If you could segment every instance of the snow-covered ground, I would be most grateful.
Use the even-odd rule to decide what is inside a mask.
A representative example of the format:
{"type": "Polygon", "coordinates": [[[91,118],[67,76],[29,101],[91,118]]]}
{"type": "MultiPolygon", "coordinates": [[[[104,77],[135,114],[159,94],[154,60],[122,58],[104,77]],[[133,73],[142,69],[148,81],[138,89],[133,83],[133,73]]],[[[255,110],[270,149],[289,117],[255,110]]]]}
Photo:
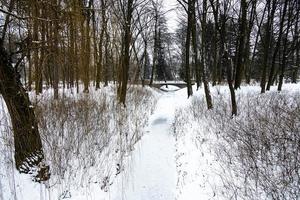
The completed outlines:
{"type": "MultiPolygon", "coordinates": [[[[38,96],[31,94],[31,98],[36,108],[36,114],[43,143],[46,160],[50,165],[51,173],[51,177],[49,181],[43,184],[33,183],[29,175],[20,174],[14,168],[12,131],[10,126],[9,119],[5,106],[1,98],[0,117],[1,115],[0,160],[0,199],[7,200],[13,199],[28,200],[87,199],[111,199],[112,194],[117,193],[111,190],[111,185],[118,179],[119,175],[128,171],[126,161],[130,157],[135,145],[145,133],[144,129],[147,125],[150,115],[155,107],[157,99],[160,94],[149,88],[145,87],[131,86],[128,91],[126,108],[118,104],[115,91],[116,87],[112,86],[107,87],[103,87],[96,92],[92,87],[89,94],[78,93],[70,90],[60,91],[60,100],[53,100],[53,93],[49,90],[38,96]]],[[[117,191],[119,194],[123,191],[117,191]]]]}
{"type": "MultiPolygon", "coordinates": [[[[239,115],[233,119],[230,114],[230,100],[228,86],[218,86],[211,88],[214,106],[213,110],[207,110],[204,96],[203,87],[196,91],[194,86],[194,96],[188,99],[186,89],[171,88],[177,91],[162,92],[158,95],[154,90],[148,90],[160,99],[156,102],[152,99],[150,104],[146,98],[133,98],[136,94],[148,96],[139,92],[129,97],[131,102],[140,102],[142,106],[135,106],[130,108],[122,114],[129,126],[121,125],[122,120],[113,113],[106,115],[102,113],[101,117],[107,117],[115,122],[109,125],[114,127],[118,122],[120,126],[111,132],[125,130],[131,135],[136,136],[135,140],[127,144],[125,140],[112,137],[112,142],[109,149],[104,153],[86,156],[86,158],[70,159],[74,162],[65,162],[69,164],[75,164],[76,168],[66,165],[66,180],[57,178],[44,185],[32,183],[28,175],[20,175],[13,167],[12,157],[13,153],[11,148],[12,140],[2,140],[9,138],[9,126],[4,126],[1,122],[1,163],[5,163],[5,168],[0,166],[0,199],[49,200],[64,199],[79,200],[83,199],[94,200],[170,200],[247,199],[272,199],[267,193],[260,188],[258,183],[255,189],[255,183],[250,175],[245,178],[240,172],[246,168],[240,163],[243,159],[239,159],[240,147],[238,141],[233,142],[229,140],[234,131],[238,131],[239,125],[246,122],[246,117],[256,117],[252,113],[256,110],[267,116],[263,108],[274,109],[271,105],[287,101],[289,104],[282,104],[286,109],[296,113],[298,108],[300,86],[295,84],[285,84],[282,93],[275,92],[275,86],[272,91],[261,95],[259,86],[243,86],[237,93],[239,115]],[[111,145],[115,142],[126,143],[125,147],[130,151],[111,145]],[[133,120],[138,125],[143,125],[141,129],[134,128],[133,120]],[[143,111],[151,108],[155,108],[150,117],[150,112],[143,111]],[[95,159],[96,165],[89,164],[90,159],[95,159]],[[77,162],[84,163],[87,167],[79,167],[77,162]],[[125,150],[122,154],[117,152],[125,150]],[[76,170],[70,172],[69,168],[76,170]]],[[[101,92],[98,94],[91,91],[91,98],[103,102],[109,102],[113,96],[102,97],[101,92]]],[[[95,140],[97,144],[103,142],[94,137],[87,137],[83,140],[95,140]]],[[[97,150],[93,145],[82,148],[91,148],[93,151],[84,151],[85,155],[97,150]]],[[[109,109],[104,111],[124,112],[108,105],[109,109]]],[[[91,110],[96,104],[90,103],[85,109],[91,110]]],[[[38,101],[49,103],[45,98],[39,98],[38,101]]],[[[105,94],[113,94],[112,90],[108,88],[105,94]]],[[[5,115],[2,109],[0,116],[5,119],[5,115]]],[[[293,127],[297,129],[298,117],[293,127]]],[[[261,121],[249,118],[256,123],[261,121]]],[[[85,100],[77,96],[78,101],[85,100]]],[[[274,120],[280,120],[273,114],[274,120]]],[[[67,153],[64,149],[60,149],[63,153],[67,153]]],[[[68,139],[62,142],[70,142],[68,139]]],[[[242,126],[247,127],[248,123],[242,126]]],[[[46,109],[50,114],[50,110],[46,109]]],[[[259,161],[263,164],[263,160],[259,161]]]]}
{"type": "Polygon", "coordinates": [[[177,104],[183,101],[182,99],[176,99],[176,94],[170,92],[163,95],[159,100],[153,115],[150,117],[149,125],[146,129],[146,133],[137,144],[131,159],[131,169],[121,181],[120,179],[121,184],[118,184],[118,187],[123,186],[115,191],[123,191],[124,193],[115,192],[117,194],[113,199],[117,200],[121,199],[132,200],[175,200],[177,178],[175,158],[175,141],[171,131],[171,127],[174,118],[174,114],[177,104]]]}
{"type": "Polygon", "coordinates": [[[175,91],[180,90],[180,88],[176,86],[171,85],[165,86],[167,85],[162,85],[164,86],[160,87],[160,90],[168,92],[172,92],[175,91]]]}
{"type": "Polygon", "coordinates": [[[231,118],[230,98],[228,86],[220,86],[212,87],[211,91],[213,99],[214,109],[207,111],[204,93],[201,88],[191,99],[188,107],[177,109],[173,129],[176,139],[176,158],[178,175],[177,200],[216,199],[248,199],[252,200],[271,199],[299,199],[300,190],[299,181],[299,167],[298,160],[300,155],[298,142],[299,141],[300,121],[299,113],[300,105],[300,84],[285,84],[282,92],[278,93],[275,86],[265,94],[260,94],[260,86],[244,86],[237,92],[238,116],[231,118]]]}

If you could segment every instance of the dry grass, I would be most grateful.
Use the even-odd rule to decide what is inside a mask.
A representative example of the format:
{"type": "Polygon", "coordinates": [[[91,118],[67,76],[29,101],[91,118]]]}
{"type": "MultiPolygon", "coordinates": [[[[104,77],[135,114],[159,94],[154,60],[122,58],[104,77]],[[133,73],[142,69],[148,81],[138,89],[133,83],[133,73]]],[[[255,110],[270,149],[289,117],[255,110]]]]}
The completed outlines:
{"type": "Polygon", "coordinates": [[[58,183],[69,187],[73,184],[79,186],[87,186],[90,182],[98,183],[102,189],[107,190],[114,178],[124,167],[123,162],[126,156],[130,154],[134,144],[142,137],[144,128],[147,124],[148,118],[156,103],[156,98],[153,94],[153,91],[147,88],[135,87],[131,87],[128,92],[126,108],[118,104],[115,94],[116,89],[112,86],[100,90],[90,92],[90,94],[83,94],[75,95],[69,94],[58,100],[54,100],[52,96],[46,93],[38,97],[36,107],[36,113],[43,142],[46,159],[50,163],[52,176],[50,181],[54,184],[58,183]]]}
{"type": "MultiPolygon", "coordinates": [[[[300,106],[300,102],[299,93],[285,92],[280,93],[274,92],[261,95],[255,92],[245,93],[240,92],[237,97],[239,104],[238,106],[240,114],[234,118],[231,118],[229,97],[221,93],[215,94],[214,99],[215,109],[207,111],[204,98],[194,97],[192,101],[192,105],[185,111],[181,110],[177,111],[174,128],[175,134],[185,134],[181,127],[185,123],[189,124],[194,123],[198,123],[202,125],[201,131],[206,130],[208,133],[215,134],[217,140],[211,148],[213,149],[222,169],[221,173],[217,172],[222,181],[222,186],[218,192],[220,197],[227,199],[300,199],[300,193],[300,106]]],[[[201,141],[203,133],[199,132],[199,137],[201,141]]]]}

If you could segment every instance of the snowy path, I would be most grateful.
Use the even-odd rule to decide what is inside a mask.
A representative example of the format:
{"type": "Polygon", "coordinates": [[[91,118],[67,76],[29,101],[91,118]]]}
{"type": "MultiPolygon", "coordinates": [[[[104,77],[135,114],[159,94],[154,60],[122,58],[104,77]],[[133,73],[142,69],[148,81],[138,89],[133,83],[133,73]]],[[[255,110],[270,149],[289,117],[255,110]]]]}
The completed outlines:
{"type": "Polygon", "coordinates": [[[111,199],[118,200],[122,199],[127,200],[174,200],[175,198],[177,175],[176,175],[175,152],[175,140],[171,132],[171,127],[173,120],[176,107],[176,103],[183,102],[177,99],[183,95],[175,95],[182,91],[175,92],[165,93],[158,101],[156,109],[150,119],[148,128],[146,130],[147,132],[138,143],[134,152],[133,153],[131,163],[131,174],[126,178],[123,177],[122,183],[118,184],[120,189],[117,195],[111,199]]]}

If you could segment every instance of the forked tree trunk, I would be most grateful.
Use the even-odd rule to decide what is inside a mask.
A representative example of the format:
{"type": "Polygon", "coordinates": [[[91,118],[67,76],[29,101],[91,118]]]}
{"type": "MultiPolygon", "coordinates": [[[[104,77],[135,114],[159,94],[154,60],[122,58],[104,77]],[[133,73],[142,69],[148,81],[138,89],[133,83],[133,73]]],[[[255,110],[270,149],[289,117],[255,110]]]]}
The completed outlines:
{"type": "Polygon", "coordinates": [[[265,93],[266,87],[266,78],[268,69],[269,55],[271,40],[271,33],[270,31],[273,25],[273,20],[277,4],[276,3],[274,0],[271,6],[271,0],[268,0],[267,3],[268,17],[267,23],[267,27],[265,30],[265,39],[263,49],[263,60],[262,67],[261,84],[261,93],[265,93]]]}
{"type": "MultiPolygon", "coordinates": [[[[19,171],[23,173],[27,173],[31,171],[32,167],[38,166],[44,157],[41,139],[39,134],[38,127],[33,108],[31,105],[28,95],[22,85],[20,81],[19,75],[15,73],[7,53],[5,50],[1,38],[0,40],[0,92],[2,95],[7,106],[10,116],[14,134],[15,160],[16,167],[19,171]]],[[[42,173],[47,173],[43,175],[39,174],[36,178],[37,181],[46,180],[49,178],[48,169],[50,168],[46,167],[46,171],[43,170],[42,173]]]]}

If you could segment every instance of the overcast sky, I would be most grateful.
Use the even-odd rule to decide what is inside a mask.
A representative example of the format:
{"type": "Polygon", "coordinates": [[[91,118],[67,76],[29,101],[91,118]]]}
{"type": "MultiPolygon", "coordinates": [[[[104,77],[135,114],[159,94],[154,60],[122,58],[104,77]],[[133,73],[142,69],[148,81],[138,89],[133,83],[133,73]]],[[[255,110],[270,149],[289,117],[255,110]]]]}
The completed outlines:
{"type": "Polygon", "coordinates": [[[171,11],[166,14],[167,21],[170,32],[175,32],[175,31],[177,27],[177,15],[176,10],[177,0],[163,0],[164,2],[164,3],[166,10],[175,9],[171,11]]]}

